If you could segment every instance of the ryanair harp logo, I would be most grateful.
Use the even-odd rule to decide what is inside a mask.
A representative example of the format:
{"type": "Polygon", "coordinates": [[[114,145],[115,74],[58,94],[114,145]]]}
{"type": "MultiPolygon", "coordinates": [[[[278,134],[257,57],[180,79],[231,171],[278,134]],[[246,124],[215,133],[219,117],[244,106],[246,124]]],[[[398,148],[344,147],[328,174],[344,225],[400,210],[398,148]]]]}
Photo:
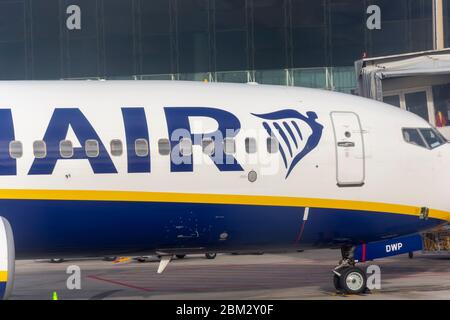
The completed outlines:
{"type": "Polygon", "coordinates": [[[287,170],[286,179],[298,163],[310,152],[317,147],[322,135],[323,126],[317,122],[317,114],[311,111],[307,112],[306,116],[295,110],[291,109],[286,109],[271,113],[263,114],[251,114],[264,120],[262,124],[267,133],[277,141],[279,150],[285,166],[287,170]]]}

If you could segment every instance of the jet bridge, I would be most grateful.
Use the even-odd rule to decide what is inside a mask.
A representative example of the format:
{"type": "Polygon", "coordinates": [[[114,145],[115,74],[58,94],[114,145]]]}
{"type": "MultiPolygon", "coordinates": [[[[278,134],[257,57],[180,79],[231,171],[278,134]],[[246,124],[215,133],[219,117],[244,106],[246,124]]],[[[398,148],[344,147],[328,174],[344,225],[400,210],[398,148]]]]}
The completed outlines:
{"type": "Polygon", "coordinates": [[[363,59],[355,62],[358,90],[358,95],[387,103],[414,113],[420,116],[436,127],[446,138],[450,140],[450,49],[420,52],[392,56],[363,59]]]}

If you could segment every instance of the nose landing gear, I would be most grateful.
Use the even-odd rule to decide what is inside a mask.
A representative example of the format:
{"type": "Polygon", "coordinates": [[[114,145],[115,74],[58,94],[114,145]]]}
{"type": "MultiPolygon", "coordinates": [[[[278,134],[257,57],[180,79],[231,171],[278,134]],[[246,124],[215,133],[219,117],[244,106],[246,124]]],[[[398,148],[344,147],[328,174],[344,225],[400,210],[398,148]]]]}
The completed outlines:
{"type": "Polygon", "coordinates": [[[365,271],[357,267],[353,266],[347,266],[336,270],[336,269],[333,270],[334,274],[334,286],[338,292],[342,292],[348,294],[360,294],[366,292],[366,287],[367,279],[365,271]]]}
{"type": "Polygon", "coordinates": [[[355,266],[355,261],[353,257],[354,247],[342,247],[341,251],[342,255],[342,259],[337,267],[333,269],[334,276],[333,277],[333,282],[335,287],[338,292],[348,294],[360,294],[367,291],[366,283],[367,285],[367,279],[366,272],[360,268],[355,266]]]}

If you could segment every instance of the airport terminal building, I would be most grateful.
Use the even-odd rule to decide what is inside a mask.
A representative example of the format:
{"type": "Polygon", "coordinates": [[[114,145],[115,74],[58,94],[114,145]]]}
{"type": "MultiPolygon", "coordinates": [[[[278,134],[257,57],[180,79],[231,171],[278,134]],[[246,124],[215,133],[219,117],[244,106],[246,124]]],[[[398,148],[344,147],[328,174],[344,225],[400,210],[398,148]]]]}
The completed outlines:
{"type": "MultiPolygon", "coordinates": [[[[244,82],[254,81],[259,83],[315,87],[350,92],[356,88],[354,61],[366,57],[381,56],[433,49],[433,0],[131,0],[0,0],[0,79],[77,79],[82,78],[105,79],[166,79],[244,82]]],[[[450,0],[443,0],[446,47],[450,42],[449,22],[450,12],[450,0]]]]}

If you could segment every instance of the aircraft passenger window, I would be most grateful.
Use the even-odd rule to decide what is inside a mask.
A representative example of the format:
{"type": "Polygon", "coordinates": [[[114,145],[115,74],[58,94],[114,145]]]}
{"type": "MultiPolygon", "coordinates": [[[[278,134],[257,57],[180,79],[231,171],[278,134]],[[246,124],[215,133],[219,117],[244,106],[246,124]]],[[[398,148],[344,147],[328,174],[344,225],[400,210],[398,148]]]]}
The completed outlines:
{"type": "Polygon", "coordinates": [[[202,142],[202,147],[203,153],[207,154],[208,155],[212,155],[214,154],[215,146],[214,141],[211,139],[203,139],[202,142]]]}
{"type": "Polygon", "coordinates": [[[22,157],[23,153],[23,147],[22,142],[18,141],[11,141],[9,144],[9,149],[10,157],[14,159],[17,159],[22,157]]]}
{"type": "Polygon", "coordinates": [[[234,154],[235,152],[236,147],[235,144],[235,140],[231,138],[225,138],[224,141],[224,153],[227,154],[234,154]]]}
{"type": "Polygon", "coordinates": [[[179,143],[179,147],[181,155],[186,156],[190,156],[192,153],[192,143],[190,139],[184,138],[182,139],[181,139],[179,143]]]}
{"type": "Polygon", "coordinates": [[[409,128],[407,129],[403,129],[403,136],[405,141],[407,142],[418,146],[427,148],[425,142],[419,132],[418,129],[413,128],[409,128]]]}
{"type": "Polygon", "coordinates": [[[112,156],[121,156],[123,153],[123,145],[121,140],[117,139],[112,139],[110,143],[110,148],[112,156]]]}
{"type": "Polygon", "coordinates": [[[163,138],[162,138],[158,140],[158,144],[159,154],[162,155],[169,155],[171,151],[170,148],[170,143],[169,139],[163,138]]]}
{"type": "Polygon", "coordinates": [[[45,141],[39,140],[33,142],[33,153],[36,159],[37,158],[45,158],[47,154],[46,144],[45,141]]]}
{"type": "Polygon", "coordinates": [[[422,134],[423,137],[427,143],[430,148],[433,149],[442,145],[446,142],[445,141],[437,132],[430,128],[425,128],[423,129],[419,129],[422,134]]]}
{"type": "Polygon", "coordinates": [[[278,142],[275,137],[270,137],[266,139],[267,143],[267,151],[272,154],[277,152],[278,150],[278,142]]]}
{"type": "Polygon", "coordinates": [[[135,142],[135,154],[139,157],[144,157],[148,156],[149,152],[149,148],[148,143],[146,139],[136,139],[135,142]]]}
{"type": "Polygon", "coordinates": [[[85,141],[85,148],[86,156],[90,157],[91,158],[98,157],[99,155],[99,145],[98,141],[93,139],[90,139],[85,141]]]}
{"type": "Polygon", "coordinates": [[[245,140],[245,144],[246,152],[249,153],[255,153],[256,151],[256,139],[254,138],[246,138],[245,140]]]}
{"type": "Polygon", "coordinates": [[[60,153],[61,157],[66,158],[70,158],[72,157],[74,152],[72,142],[69,140],[61,140],[60,143],[59,147],[60,149],[60,153]]]}

